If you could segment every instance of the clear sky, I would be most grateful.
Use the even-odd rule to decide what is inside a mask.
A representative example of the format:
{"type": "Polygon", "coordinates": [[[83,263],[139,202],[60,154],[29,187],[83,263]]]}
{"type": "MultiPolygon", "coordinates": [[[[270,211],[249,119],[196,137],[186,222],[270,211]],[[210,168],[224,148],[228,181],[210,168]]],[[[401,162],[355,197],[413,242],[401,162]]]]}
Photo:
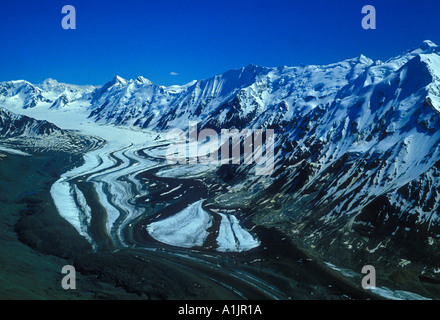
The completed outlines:
{"type": "Polygon", "coordinates": [[[104,84],[116,75],[126,78],[134,78],[141,75],[160,85],[183,84],[195,79],[204,79],[231,69],[253,64],[270,67],[283,65],[292,66],[303,64],[328,64],[357,56],[362,53],[370,58],[384,60],[417,46],[424,40],[429,39],[440,45],[440,0],[368,0],[128,0],[0,0],[0,81],[22,79],[37,83],[50,77],[62,82],[81,84],[104,84]],[[364,30],[361,26],[362,15],[361,8],[367,4],[375,5],[377,13],[377,30],[364,30]],[[64,5],[75,5],[77,15],[76,30],[65,30],[60,26],[63,15],[60,11],[64,5]]]}

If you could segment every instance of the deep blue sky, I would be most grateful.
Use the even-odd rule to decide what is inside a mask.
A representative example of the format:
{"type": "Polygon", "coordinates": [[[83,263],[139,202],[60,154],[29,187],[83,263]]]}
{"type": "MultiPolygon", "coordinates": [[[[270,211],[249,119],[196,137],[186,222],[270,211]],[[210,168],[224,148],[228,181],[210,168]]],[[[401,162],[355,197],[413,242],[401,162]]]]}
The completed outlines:
{"type": "Polygon", "coordinates": [[[326,64],[357,56],[362,53],[371,58],[385,60],[420,44],[423,40],[429,39],[440,45],[440,0],[374,0],[369,1],[351,0],[154,0],[0,0],[0,81],[22,79],[37,83],[49,77],[62,82],[81,84],[103,84],[117,74],[125,78],[136,78],[139,74],[161,85],[183,84],[194,79],[204,79],[231,69],[253,64],[267,66],[310,64],[326,64]],[[377,11],[377,29],[365,31],[361,26],[362,15],[361,9],[364,4],[373,4],[377,11]],[[62,7],[69,4],[74,5],[77,12],[77,30],[65,30],[61,28],[62,7]],[[179,73],[173,76],[171,72],[179,73]]]}

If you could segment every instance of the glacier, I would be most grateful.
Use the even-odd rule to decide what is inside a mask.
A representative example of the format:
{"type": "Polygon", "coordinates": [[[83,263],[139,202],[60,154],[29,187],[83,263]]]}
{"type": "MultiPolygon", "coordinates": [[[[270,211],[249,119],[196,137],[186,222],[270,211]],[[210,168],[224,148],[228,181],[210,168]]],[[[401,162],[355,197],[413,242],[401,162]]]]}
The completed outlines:
{"type": "MultiPolygon", "coordinates": [[[[356,268],[365,260],[379,261],[382,255],[395,255],[415,265],[420,253],[430,262],[416,271],[421,278],[432,277],[436,282],[436,271],[440,266],[440,258],[437,253],[440,245],[440,48],[430,41],[385,61],[375,61],[363,55],[328,65],[264,67],[252,65],[228,71],[208,79],[196,80],[181,86],[160,86],[143,77],[127,80],[118,76],[102,86],[79,86],[59,83],[52,78],[35,85],[23,80],[0,82],[0,117],[3,152],[19,146],[27,153],[43,148],[76,148],[85,151],[83,164],[64,174],[50,189],[59,213],[93,244],[93,235],[90,231],[92,210],[77,184],[80,180],[90,184],[106,214],[105,231],[114,242],[121,246],[129,246],[123,232],[126,228],[145,215],[153,214],[154,210],[137,202],[137,198],[157,195],[160,199],[177,194],[176,198],[167,201],[180,201],[186,196],[179,187],[158,186],[150,181],[138,179],[140,173],[157,168],[157,178],[196,179],[214,177],[222,182],[222,194],[209,199],[224,209],[247,208],[245,215],[218,212],[220,220],[216,252],[246,252],[262,245],[256,235],[241,227],[243,219],[251,219],[252,223],[278,229],[290,238],[322,256],[329,255],[329,262],[343,269],[356,268]],[[276,132],[274,173],[256,178],[253,169],[243,165],[166,165],[167,132],[173,129],[187,130],[188,121],[196,121],[202,129],[272,129],[276,132]],[[90,151],[79,142],[85,136],[95,137],[90,151]],[[339,254],[347,254],[344,266],[339,254]]],[[[154,239],[170,245],[187,248],[203,247],[213,223],[211,214],[202,207],[203,201],[199,200],[172,216],[149,223],[144,227],[154,239]]],[[[388,269],[404,270],[409,267],[392,263],[398,259],[389,258],[388,269]]],[[[398,297],[408,297],[401,292],[395,291],[398,297]]]]}

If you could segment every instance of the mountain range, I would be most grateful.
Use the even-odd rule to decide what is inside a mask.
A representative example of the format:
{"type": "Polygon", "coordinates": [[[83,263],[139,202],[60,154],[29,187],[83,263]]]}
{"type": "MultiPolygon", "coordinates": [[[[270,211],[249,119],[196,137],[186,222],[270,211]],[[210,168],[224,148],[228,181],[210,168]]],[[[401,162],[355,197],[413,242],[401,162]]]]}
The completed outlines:
{"type": "MultiPolygon", "coordinates": [[[[160,86],[143,77],[128,81],[118,76],[100,87],[63,84],[51,79],[35,85],[23,80],[0,82],[0,133],[4,137],[29,131],[39,135],[52,135],[63,130],[47,122],[41,122],[13,114],[26,113],[27,109],[58,112],[85,112],[94,123],[165,132],[173,128],[188,129],[188,121],[198,121],[200,128],[227,129],[248,129],[270,128],[275,130],[275,170],[270,176],[255,178],[247,166],[221,166],[217,174],[229,185],[246,185],[252,194],[248,200],[248,210],[256,223],[276,227],[305,246],[314,248],[332,261],[339,260],[343,251],[346,266],[361,266],[370,261],[376,262],[387,256],[389,261],[409,261],[415,264],[422,259],[424,266],[417,269],[419,278],[433,282],[440,281],[436,273],[440,260],[440,201],[440,48],[430,41],[424,41],[421,45],[386,61],[374,61],[362,55],[335,64],[271,68],[252,65],[229,71],[211,78],[177,86],[160,86]]],[[[396,266],[388,262],[389,271],[396,266]]]]}

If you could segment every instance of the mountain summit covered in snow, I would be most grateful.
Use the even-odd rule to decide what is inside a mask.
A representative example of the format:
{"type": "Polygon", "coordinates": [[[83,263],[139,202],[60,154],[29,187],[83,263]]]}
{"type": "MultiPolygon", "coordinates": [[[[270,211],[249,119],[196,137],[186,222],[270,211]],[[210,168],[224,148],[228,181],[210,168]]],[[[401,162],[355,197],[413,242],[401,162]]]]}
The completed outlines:
{"type": "MultiPolygon", "coordinates": [[[[305,114],[319,106],[329,105],[348,93],[347,89],[353,86],[365,88],[380,83],[393,74],[412,67],[417,68],[417,60],[426,65],[425,79],[405,79],[410,82],[429,81],[429,77],[439,71],[436,67],[439,48],[430,41],[424,41],[420,46],[385,62],[374,61],[362,55],[358,57],[325,66],[312,66],[266,68],[253,65],[228,71],[209,79],[194,81],[182,86],[173,85],[168,87],[160,86],[141,76],[133,80],[126,80],[117,76],[101,87],[68,85],[49,78],[37,86],[25,81],[9,81],[0,83],[0,99],[2,106],[14,109],[50,106],[54,108],[61,108],[80,103],[94,121],[158,129],[178,127],[182,119],[192,120],[217,126],[254,127],[268,126],[290,121],[299,114],[305,114]]],[[[435,88],[431,88],[433,98],[435,101],[435,88]]]]}

